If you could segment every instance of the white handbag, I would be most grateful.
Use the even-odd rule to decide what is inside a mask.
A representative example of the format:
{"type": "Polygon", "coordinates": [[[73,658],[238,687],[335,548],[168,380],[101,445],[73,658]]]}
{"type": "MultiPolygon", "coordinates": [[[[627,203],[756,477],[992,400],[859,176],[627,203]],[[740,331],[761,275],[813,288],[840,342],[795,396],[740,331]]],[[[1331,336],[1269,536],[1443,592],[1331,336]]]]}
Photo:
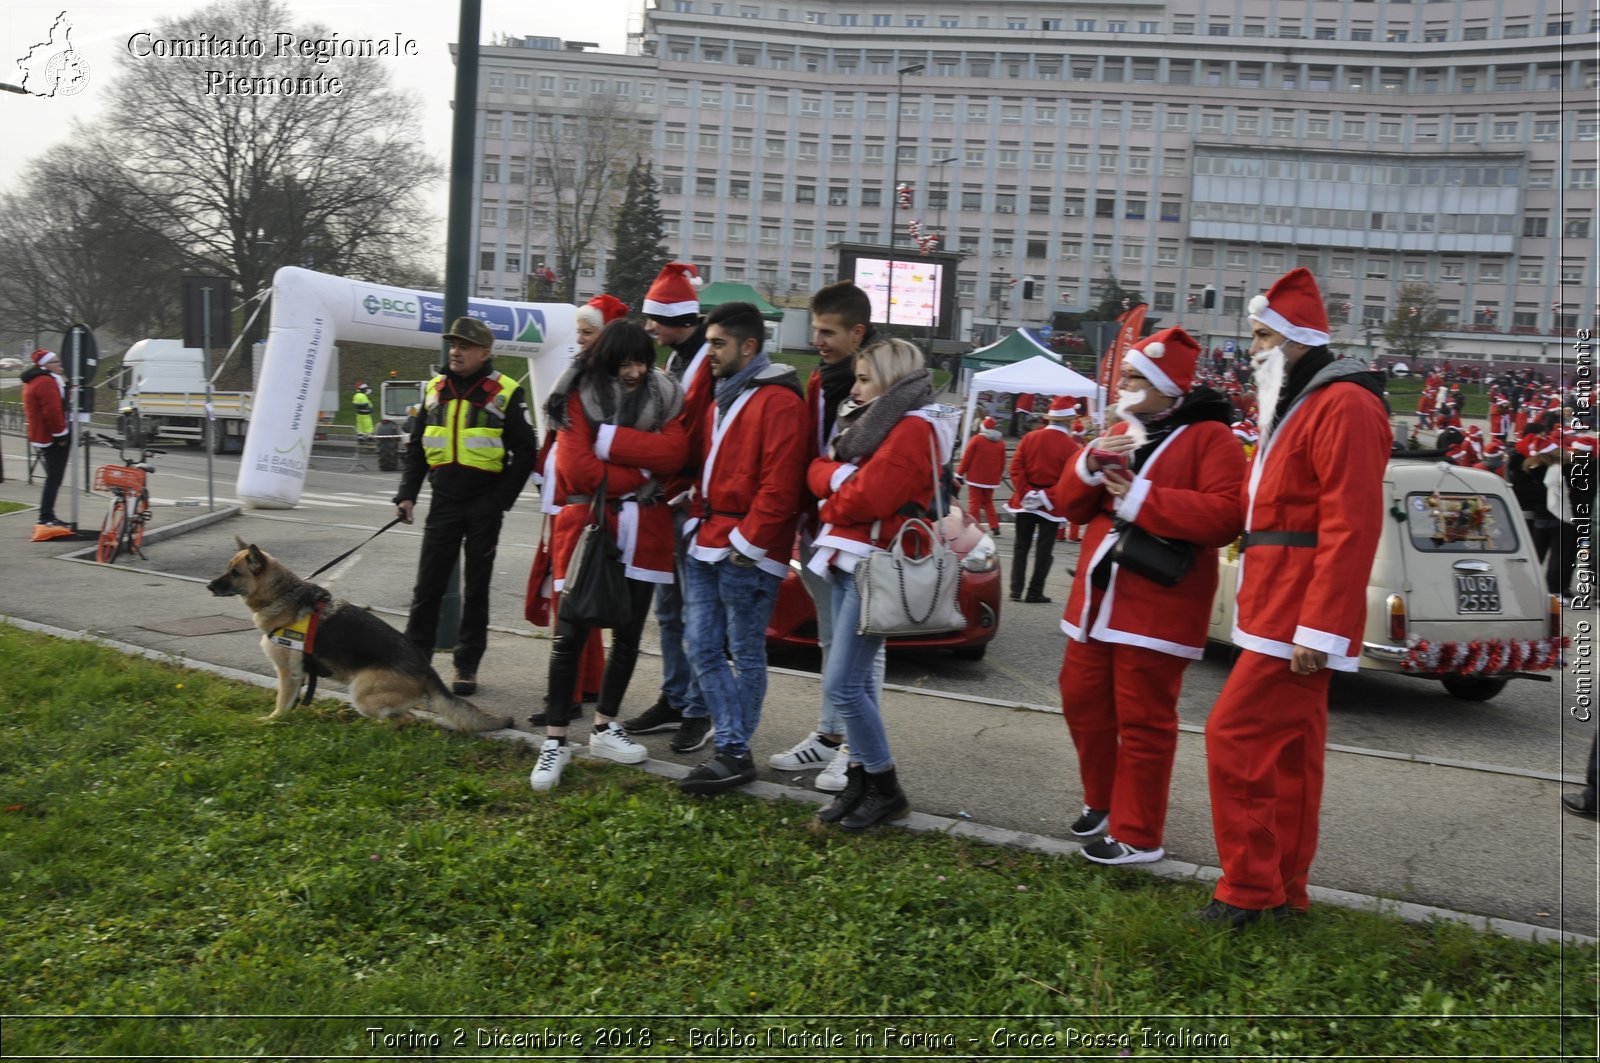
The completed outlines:
{"type": "MultiPolygon", "coordinates": [[[[876,551],[859,561],[852,573],[861,604],[856,634],[878,637],[894,637],[936,634],[962,630],[968,625],[957,603],[961,568],[957,554],[942,540],[938,522],[944,510],[939,462],[930,436],[930,453],[933,463],[935,518],[933,523],[916,517],[905,521],[886,550],[876,551]],[[907,533],[919,531],[929,545],[925,557],[908,556],[904,542],[907,533]]],[[[875,522],[872,536],[875,540],[878,526],[875,522]]]]}

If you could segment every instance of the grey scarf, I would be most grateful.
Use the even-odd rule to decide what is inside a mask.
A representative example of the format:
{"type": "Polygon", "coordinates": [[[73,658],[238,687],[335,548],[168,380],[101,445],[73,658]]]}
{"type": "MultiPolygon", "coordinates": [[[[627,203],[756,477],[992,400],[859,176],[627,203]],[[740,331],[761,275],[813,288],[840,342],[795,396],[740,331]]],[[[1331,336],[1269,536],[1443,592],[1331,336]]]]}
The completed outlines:
{"type": "Polygon", "coordinates": [[[915,371],[898,380],[875,399],[847,410],[841,409],[837,422],[840,430],[831,447],[835,460],[857,463],[874,453],[903,416],[932,402],[933,394],[930,372],[924,368],[915,371]]]}
{"type": "Polygon", "coordinates": [[[745,367],[732,376],[718,380],[714,388],[715,401],[719,411],[718,418],[725,417],[734,402],[756,376],[771,365],[770,357],[764,350],[757,353],[745,367]]]}
{"type": "Polygon", "coordinates": [[[546,405],[546,412],[551,428],[557,431],[569,428],[568,411],[571,394],[575,387],[580,395],[585,415],[592,425],[609,424],[646,431],[658,431],[682,411],[684,393],[675,380],[661,369],[652,369],[633,390],[625,389],[618,378],[583,371],[576,362],[563,375],[552,390],[546,405]]]}

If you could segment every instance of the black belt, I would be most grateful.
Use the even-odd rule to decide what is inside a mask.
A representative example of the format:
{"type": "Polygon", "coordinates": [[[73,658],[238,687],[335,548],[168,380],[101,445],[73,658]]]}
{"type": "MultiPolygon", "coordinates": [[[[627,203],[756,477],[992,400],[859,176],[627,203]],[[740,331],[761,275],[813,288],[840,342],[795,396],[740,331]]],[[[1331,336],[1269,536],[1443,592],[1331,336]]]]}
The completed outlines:
{"type": "Polygon", "coordinates": [[[1243,539],[1243,548],[1255,546],[1314,547],[1318,544],[1318,534],[1313,531],[1294,531],[1269,530],[1248,532],[1243,539]]]}
{"type": "MultiPolygon", "coordinates": [[[[626,502],[634,502],[638,505],[643,507],[657,504],[658,499],[643,500],[636,498],[624,498],[608,497],[605,504],[609,509],[618,510],[626,502]]],[[[593,503],[593,495],[569,494],[566,498],[565,504],[572,505],[588,505],[593,503]]]]}
{"type": "Polygon", "coordinates": [[[701,508],[700,517],[703,520],[710,520],[712,516],[724,516],[733,517],[737,519],[742,519],[748,516],[748,511],[726,511],[713,509],[708,503],[703,503],[701,508]]]}

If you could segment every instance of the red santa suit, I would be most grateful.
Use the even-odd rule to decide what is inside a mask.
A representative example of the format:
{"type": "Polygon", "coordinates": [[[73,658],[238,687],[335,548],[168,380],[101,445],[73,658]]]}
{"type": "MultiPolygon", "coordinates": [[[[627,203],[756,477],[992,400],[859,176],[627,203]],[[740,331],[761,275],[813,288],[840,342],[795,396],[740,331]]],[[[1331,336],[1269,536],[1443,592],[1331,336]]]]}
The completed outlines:
{"type": "MultiPolygon", "coordinates": [[[[1245,471],[1245,459],[1227,423],[1233,408],[1222,395],[1196,388],[1170,417],[1177,424],[1136,461],[1131,489],[1119,499],[1105,489],[1105,475],[1088,469],[1088,450],[1079,452],[1050,492],[1057,509],[1088,529],[1061,626],[1069,638],[1059,679],[1063,713],[1077,751],[1085,806],[1110,810],[1109,833],[1117,840],[1146,851],[1161,847],[1179,725],[1176,707],[1184,669],[1203,653],[1217,581],[1217,549],[1234,540],[1242,523],[1237,502],[1245,471]],[[1197,547],[1194,566],[1178,585],[1169,588],[1109,562],[1110,551],[1123,533],[1122,521],[1155,535],[1190,542],[1197,547]]],[[[1162,368],[1178,360],[1177,328],[1160,331],[1125,355],[1125,365],[1140,365],[1146,348],[1160,342],[1162,368]]],[[[1109,434],[1125,434],[1129,426],[1119,423],[1109,434]]],[[[1150,428],[1160,434],[1162,421],[1151,421],[1150,428]]]]}
{"type": "Polygon", "coordinates": [[[1418,428],[1431,428],[1433,414],[1436,407],[1436,396],[1433,389],[1425,389],[1419,394],[1417,408],[1418,428]]]}
{"type": "Polygon", "coordinates": [[[1007,511],[1014,514],[1015,542],[1010,580],[1012,600],[1030,599],[1034,601],[1048,600],[1042,591],[1050,569],[1059,526],[1067,518],[1054,509],[1047,492],[1059,479],[1062,471],[1081,448],[1066,425],[1072,400],[1058,398],[1046,413],[1047,425],[1022,437],[1012,457],[1010,473],[1014,493],[1006,505],[1007,511]],[[1027,573],[1030,548],[1034,553],[1034,569],[1030,580],[1027,573]]]}
{"type": "Polygon", "coordinates": [[[1511,420],[1509,411],[1510,401],[1502,396],[1496,395],[1492,402],[1489,412],[1489,432],[1490,436],[1503,440],[1507,437],[1511,427],[1511,420]]]}
{"type": "Polygon", "coordinates": [[[1000,522],[994,504],[994,492],[1001,484],[1005,468],[1006,446],[993,418],[984,418],[981,430],[969,439],[963,453],[957,472],[966,482],[968,510],[975,520],[987,522],[992,531],[998,531],[1000,522]]]}
{"type": "Polygon", "coordinates": [[[568,562],[591,515],[591,507],[572,496],[593,497],[604,478],[608,502],[606,509],[607,524],[621,552],[627,578],[655,583],[673,583],[674,562],[671,511],[658,494],[641,505],[636,495],[653,476],[677,473],[684,465],[688,449],[685,429],[676,415],[658,432],[646,432],[604,424],[592,428],[584,412],[581,396],[574,390],[568,401],[568,425],[561,433],[557,448],[555,498],[564,502],[556,515],[552,533],[551,556],[555,590],[562,590],[568,562]]]}
{"type": "Polygon", "coordinates": [[[790,366],[774,366],[751,382],[723,413],[714,401],[708,405],[697,437],[704,452],[698,487],[699,517],[689,554],[710,565],[725,559],[733,546],[764,570],[781,578],[788,572],[802,499],[809,443],[804,399],[790,366]]]}
{"type": "MultiPolygon", "coordinates": [[[[1246,536],[1238,573],[1233,640],[1243,651],[1206,723],[1207,758],[1215,835],[1224,875],[1216,887],[1216,900],[1245,910],[1308,906],[1307,876],[1316,848],[1326,730],[1327,692],[1331,670],[1356,671],[1365,627],[1367,581],[1385,517],[1384,475],[1392,438],[1377,383],[1359,362],[1318,351],[1301,370],[1324,363],[1293,397],[1284,415],[1265,432],[1250,469],[1243,498],[1246,536]],[[1297,646],[1326,654],[1326,666],[1298,675],[1290,664],[1297,646]]],[[[1324,347],[1328,337],[1322,297],[1308,271],[1297,268],[1251,302],[1250,317],[1297,343],[1324,347]]]]}

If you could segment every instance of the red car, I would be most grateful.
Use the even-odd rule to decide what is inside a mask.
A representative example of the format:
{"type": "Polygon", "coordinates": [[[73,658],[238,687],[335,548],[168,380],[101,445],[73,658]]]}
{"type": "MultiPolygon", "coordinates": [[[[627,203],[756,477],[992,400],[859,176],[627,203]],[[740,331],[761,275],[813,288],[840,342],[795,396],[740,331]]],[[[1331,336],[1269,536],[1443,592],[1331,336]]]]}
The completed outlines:
{"type": "MultiPolygon", "coordinates": [[[[980,660],[999,630],[1001,587],[999,558],[994,539],[958,505],[953,507],[942,523],[947,540],[961,559],[962,574],[957,599],[967,623],[963,630],[917,637],[892,638],[886,643],[889,650],[950,650],[958,659],[980,660]]],[[[816,616],[813,602],[798,574],[800,562],[796,558],[780,589],[766,633],[769,644],[785,646],[815,646],[817,641],[816,616]]]]}

